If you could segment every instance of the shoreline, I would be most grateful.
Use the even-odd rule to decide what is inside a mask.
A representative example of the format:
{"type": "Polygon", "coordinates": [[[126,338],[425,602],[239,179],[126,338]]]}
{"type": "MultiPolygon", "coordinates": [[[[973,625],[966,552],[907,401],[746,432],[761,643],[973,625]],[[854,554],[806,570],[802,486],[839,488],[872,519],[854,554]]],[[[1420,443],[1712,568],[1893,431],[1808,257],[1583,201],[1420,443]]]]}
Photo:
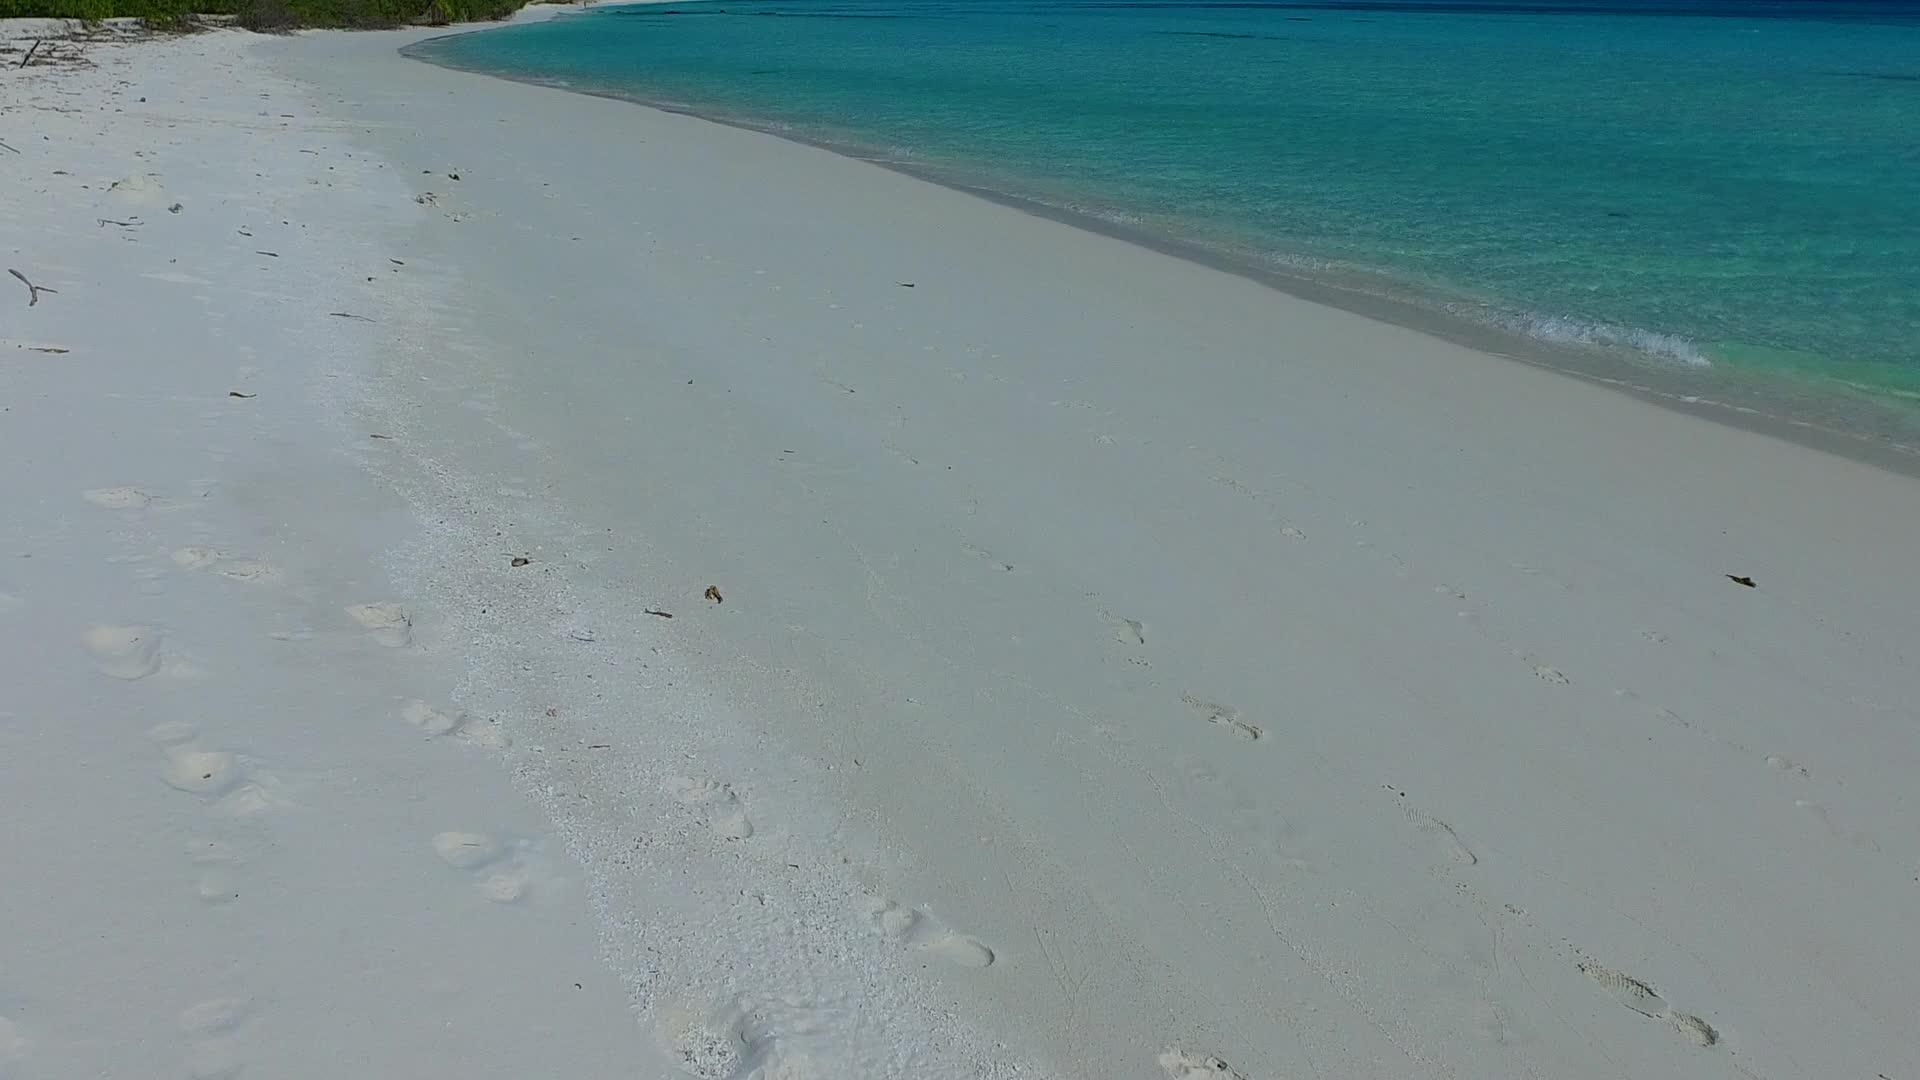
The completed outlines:
{"type": "Polygon", "coordinates": [[[1257,1080],[1301,1076],[1780,1080],[1920,1068],[1900,1001],[1920,998],[1920,974],[1900,962],[1913,869],[1920,592],[1897,539],[1920,531],[1907,477],[1665,408],[813,147],[666,112],[418,63],[393,51],[431,30],[102,45],[89,67],[36,72],[3,115],[25,197],[0,208],[2,262],[53,293],[15,289],[0,370],[0,446],[21,463],[0,485],[0,680],[0,783],[21,795],[5,858],[32,869],[0,901],[23,946],[0,972],[0,1072],[12,1080],[177,1073],[804,1080],[1257,1080]]]}
{"type": "Polygon", "coordinates": [[[1385,272],[1353,270],[1316,274],[1289,269],[1258,258],[954,178],[939,169],[891,159],[859,146],[795,133],[777,124],[757,122],[668,100],[571,86],[563,81],[517,76],[443,62],[418,51],[436,41],[502,28],[478,25],[409,42],[399,50],[407,58],[451,70],[614,101],[770,136],[876,166],[1032,215],[1250,280],[1282,294],[1410,330],[1477,351],[1600,386],[1667,409],[1920,478],[1920,416],[1873,396],[1846,397],[1838,390],[1787,377],[1735,370],[1730,375],[1714,363],[1697,369],[1621,347],[1557,343],[1483,319],[1444,310],[1444,305],[1470,302],[1458,297],[1417,297],[1385,272]],[[1796,415],[1781,408],[1782,399],[1794,390],[1808,413],[1796,415]],[[1829,418],[1844,405],[1851,411],[1846,424],[1829,418]]]}
{"type": "MultiPolygon", "coordinates": [[[[465,162],[422,231],[461,281],[441,333],[469,346],[394,379],[444,466],[482,481],[452,504],[484,508],[469,557],[422,556],[447,596],[498,527],[544,560],[564,557],[571,590],[530,622],[555,634],[590,616],[596,641],[671,640],[679,664],[558,679],[585,727],[653,744],[631,770],[695,744],[755,831],[720,847],[746,877],[713,889],[712,866],[668,876],[701,897],[766,894],[760,930],[720,944],[680,937],[685,964],[754,1000],[847,1000],[841,981],[783,968],[822,940],[857,957],[860,922],[910,979],[852,994],[890,1022],[896,1000],[940,1002],[1008,1059],[1078,1078],[1179,1076],[1213,1058],[1253,1080],[1289,1075],[1587,1075],[1596,1049],[1633,1076],[1777,1076],[1860,1061],[1860,1046],[1823,1035],[1842,998],[1821,990],[1789,1016],[1754,992],[1817,939],[1866,933],[1911,844],[1868,822],[1903,813],[1905,578],[1884,538],[1908,530],[1910,480],[1285,295],[1248,280],[788,140],[651,109],[415,63],[368,40],[325,39],[299,54],[307,78],[356,91],[341,114],[404,172],[465,162]],[[1783,860],[1849,881],[1835,912],[1805,923],[1818,876],[1772,874],[1783,860]],[[1610,999],[1595,970],[1658,989],[1651,1017],[1610,999]],[[798,897],[769,887],[817,866],[830,873],[798,897]],[[699,705],[650,709],[665,680],[699,705]],[[874,907],[835,892],[836,863],[874,907]],[[1683,905],[1662,882],[1695,882],[1683,905]]],[[[544,638],[500,625],[470,661],[476,703],[508,693],[524,649],[549,664],[544,638]]],[[[610,915],[669,907],[696,925],[709,918],[596,857],[610,915]]],[[[548,755],[535,774],[554,790],[606,797],[618,743],[583,762],[548,755]]],[[[1823,977],[1859,996],[1900,995],[1905,976],[1840,945],[1823,977]]],[[[603,810],[564,817],[580,851],[614,853],[647,814],[607,821],[603,810]]],[[[844,1031],[838,1013],[771,1027],[775,1040],[844,1031]]],[[[1861,1038],[1895,1061],[1897,1038],[1875,1018],[1861,1038]]]]}

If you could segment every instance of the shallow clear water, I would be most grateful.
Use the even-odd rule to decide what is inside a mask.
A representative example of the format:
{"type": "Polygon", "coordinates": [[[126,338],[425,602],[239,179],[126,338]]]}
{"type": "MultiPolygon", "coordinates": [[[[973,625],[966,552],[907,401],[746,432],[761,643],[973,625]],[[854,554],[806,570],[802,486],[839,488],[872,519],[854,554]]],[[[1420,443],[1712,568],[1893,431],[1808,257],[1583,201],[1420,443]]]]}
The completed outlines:
{"type": "Polygon", "coordinates": [[[605,9],[556,21],[430,41],[415,52],[439,63],[678,105],[911,164],[936,176],[1083,212],[1297,271],[1345,274],[1541,338],[1627,347],[1645,365],[1700,365],[1835,397],[1867,395],[1885,404],[1920,399],[1920,5],[1902,2],[1631,2],[1406,0],[1276,3],[875,0],[712,0],[706,3],[605,9]]]}

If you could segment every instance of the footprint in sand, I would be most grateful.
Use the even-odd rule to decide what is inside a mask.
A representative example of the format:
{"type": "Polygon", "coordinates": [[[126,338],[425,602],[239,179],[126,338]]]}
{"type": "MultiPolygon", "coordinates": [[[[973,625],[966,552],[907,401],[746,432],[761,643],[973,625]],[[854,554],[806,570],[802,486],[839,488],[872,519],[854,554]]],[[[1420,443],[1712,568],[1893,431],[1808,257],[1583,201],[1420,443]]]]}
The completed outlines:
{"type": "Polygon", "coordinates": [[[815,1030],[820,1022],[803,1006],[790,1001],[749,1004],[738,999],[704,1012],[696,1008],[670,1006],[660,1011],[657,1031],[661,1044],[679,1066],[675,1074],[697,1080],[751,1080],[790,1076],[800,1080],[818,1075],[803,1062],[793,1063],[782,1061],[779,1032],[790,1030],[815,1030]]]}
{"type": "Polygon", "coordinates": [[[169,786],[207,801],[221,814],[238,817],[251,816],[285,804],[286,800],[271,777],[253,770],[243,758],[228,751],[210,751],[187,747],[166,747],[161,777],[169,786]]]}
{"type": "Polygon", "coordinates": [[[149,735],[160,745],[163,756],[160,777],[168,786],[206,801],[219,812],[231,816],[249,816],[284,804],[285,800],[273,778],[252,768],[249,761],[230,751],[208,750],[196,746],[193,729],[189,725],[170,723],[157,726],[149,735]]]}
{"type": "Polygon", "coordinates": [[[83,492],[82,497],[94,504],[103,508],[115,510],[135,510],[148,508],[157,502],[155,497],[136,488],[124,486],[93,489],[83,492]]]}
{"type": "Polygon", "coordinates": [[[186,1008],[178,1015],[177,1025],[184,1034],[206,1036],[227,1034],[237,1029],[246,1018],[249,1008],[247,1000],[236,997],[217,997],[204,1000],[186,1008]]]}
{"type": "Polygon", "coordinates": [[[739,797],[730,786],[709,780],[698,780],[686,777],[673,777],[668,781],[667,790],[682,804],[693,808],[701,814],[708,829],[723,840],[744,840],[754,835],[754,828],[739,797]]]}
{"type": "Polygon", "coordinates": [[[1776,770],[1803,779],[1810,777],[1810,770],[1805,766],[1783,755],[1773,754],[1766,757],[1766,764],[1776,770]]]}
{"type": "Polygon", "coordinates": [[[1719,1033],[1703,1019],[1689,1014],[1670,1012],[1666,1019],[1683,1037],[1698,1046],[1709,1047],[1719,1043],[1719,1033]]]}
{"type": "Polygon", "coordinates": [[[162,770],[162,779],[170,786],[187,793],[209,798],[217,798],[235,789],[244,779],[245,774],[236,755],[230,752],[197,750],[183,747],[171,747],[166,750],[166,763],[162,770]]]}
{"type": "Polygon", "coordinates": [[[0,338],[0,348],[10,347],[16,350],[23,350],[48,355],[64,355],[72,352],[74,348],[47,341],[8,339],[0,338]]]}
{"type": "Polygon", "coordinates": [[[1260,741],[1264,733],[1261,728],[1240,718],[1237,710],[1227,706],[1199,699],[1190,694],[1183,696],[1182,700],[1197,712],[1208,722],[1224,729],[1234,736],[1251,741],[1260,741]]]}
{"type": "Polygon", "coordinates": [[[1413,827],[1433,838],[1433,842],[1439,846],[1441,854],[1463,866],[1471,866],[1480,861],[1471,848],[1460,842],[1460,838],[1453,830],[1452,826],[1423,810],[1417,810],[1410,806],[1401,808],[1406,812],[1408,822],[1413,822],[1413,827]]]}
{"type": "Polygon", "coordinates": [[[371,637],[380,645],[391,648],[401,648],[409,645],[412,639],[412,620],[407,610],[399,604],[390,602],[377,602],[346,606],[345,611],[350,617],[369,632],[371,637]]]}
{"type": "Polygon", "coordinates": [[[474,718],[464,713],[451,713],[437,709],[423,701],[415,700],[402,707],[401,719],[432,737],[451,736],[468,744],[494,749],[502,749],[512,744],[510,738],[495,724],[474,718]]]}
{"type": "Polygon", "coordinates": [[[1461,840],[1449,824],[1406,802],[1405,792],[1388,785],[1385,789],[1394,793],[1398,799],[1401,811],[1408,821],[1417,830],[1428,836],[1443,855],[1451,861],[1463,865],[1476,865],[1478,857],[1461,840]]]}
{"type": "Polygon", "coordinates": [[[1578,969],[1617,1002],[1627,1008],[1644,1016],[1656,1018],[1666,1015],[1668,1004],[1647,984],[1625,974],[1592,962],[1580,962],[1578,969]]]}
{"type": "Polygon", "coordinates": [[[879,898],[867,898],[864,911],[871,926],[887,940],[897,942],[963,967],[982,968],[991,966],[995,960],[994,952],[978,939],[953,931],[925,910],[905,907],[893,901],[879,898]]]}
{"type": "Polygon", "coordinates": [[[1159,1055],[1158,1062],[1170,1080],[1247,1080],[1246,1075],[1235,1069],[1222,1059],[1214,1056],[1197,1054],[1170,1047],[1159,1055]]]}
{"type": "Polygon", "coordinates": [[[236,869],[243,861],[236,851],[222,842],[205,838],[196,838],[187,842],[186,853],[189,861],[201,870],[195,885],[195,892],[201,901],[210,905],[220,905],[232,902],[240,897],[239,881],[236,869]]]}
{"type": "Polygon", "coordinates": [[[1103,612],[1116,638],[1121,644],[1145,646],[1146,642],[1144,625],[1141,621],[1129,618],[1110,612],[1103,612]]]}
{"type": "Polygon", "coordinates": [[[435,851],[442,861],[455,869],[470,870],[478,869],[499,858],[504,852],[499,843],[486,834],[455,831],[446,831],[435,835],[432,842],[435,851]]]}
{"type": "Polygon", "coordinates": [[[758,1058],[747,1041],[732,1028],[717,1029],[705,1023],[691,1022],[681,1027],[666,1040],[670,1054],[677,1060],[684,1074],[698,1080],[732,1080],[747,1074],[744,1062],[758,1058]]]}
{"type": "Polygon", "coordinates": [[[508,845],[487,834],[458,831],[437,833],[432,842],[435,853],[447,865],[469,875],[482,895],[494,903],[512,904],[526,896],[532,885],[532,874],[525,858],[527,845],[523,843],[508,845]]]}
{"type": "Polygon", "coordinates": [[[1570,685],[1570,679],[1563,673],[1557,669],[1541,662],[1538,658],[1514,649],[1513,655],[1530,665],[1536,677],[1542,681],[1554,685],[1570,685]]]}
{"type": "Polygon", "coordinates": [[[1714,1046],[1719,1040],[1718,1032],[1700,1017],[1672,1010],[1664,999],[1649,985],[1633,977],[1590,961],[1583,961],[1577,964],[1580,971],[1618,1003],[1643,1016],[1664,1021],[1690,1042],[1701,1047],[1714,1046]]]}
{"type": "Polygon", "coordinates": [[[1012,572],[1016,569],[1014,564],[1006,561],[991,551],[970,543],[964,542],[960,545],[966,552],[991,564],[1004,572],[1012,572]]]}
{"type": "Polygon", "coordinates": [[[278,582],[281,577],[280,569],[262,560],[238,558],[216,548],[195,546],[178,549],[170,554],[173,562],[184,569],[201,570],[226,578],[243,582],[269,584],[278,582]]]}
{"type": "Polygon", "coordinates": [[[1458,837],[1450,825],[1416,808],[1402,807],[1408,819],[1418,830],[1432,837],[1441,850],[1451,861],[1464,865],[1473,865],[1477,863],[1477,857],[1458,837]]]}
{"type": "Polygon", "coordinates": [[[83,638],[84,646],[92,657],[96,668],[110,677],[131,681],[145,678],[160,670],[162,634],[154,628],[134,625],[99,624],[88,629],[83,638]]]}

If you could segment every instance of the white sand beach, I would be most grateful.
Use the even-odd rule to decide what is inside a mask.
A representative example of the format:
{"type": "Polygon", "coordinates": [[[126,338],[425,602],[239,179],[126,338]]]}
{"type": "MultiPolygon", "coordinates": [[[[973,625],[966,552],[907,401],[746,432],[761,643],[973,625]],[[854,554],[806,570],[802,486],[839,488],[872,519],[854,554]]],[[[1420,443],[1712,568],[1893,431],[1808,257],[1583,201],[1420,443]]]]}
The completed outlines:
{"type": "Polygon", "coordinates": [[[1088,1078],[1910,1078],[1920,1074],[1920,810],[1919,487],[1912,477],[1664,408],[767,134],[402,59],[414,32],[85,42],[52,66],[1,53],[0,339],[0,868],[0,1077],[1088,1078]]]}

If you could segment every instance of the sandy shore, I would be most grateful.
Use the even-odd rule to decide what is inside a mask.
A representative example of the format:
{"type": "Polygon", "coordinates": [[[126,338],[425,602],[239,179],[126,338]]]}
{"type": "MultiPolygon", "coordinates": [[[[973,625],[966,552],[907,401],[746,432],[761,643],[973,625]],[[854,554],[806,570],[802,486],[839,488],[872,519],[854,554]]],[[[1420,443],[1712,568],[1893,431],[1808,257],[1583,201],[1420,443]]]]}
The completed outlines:
{"type": "Polygon", "coordinates": [[[162,43],[88,45],[84,64],[0,72],[1,257],[1,389],[0,788],[10,795],[0,929],[0,1077],[491,1076],[778,1078],[1904,1077],[1920,1072],[1916,799],[1920,586],[1905,554],[1920,525],[1914,480],[1282,295],[1248,281],[773,137],[625,104],[436,69],[395,55],[419,34],[207,35],[162,43]]]}

